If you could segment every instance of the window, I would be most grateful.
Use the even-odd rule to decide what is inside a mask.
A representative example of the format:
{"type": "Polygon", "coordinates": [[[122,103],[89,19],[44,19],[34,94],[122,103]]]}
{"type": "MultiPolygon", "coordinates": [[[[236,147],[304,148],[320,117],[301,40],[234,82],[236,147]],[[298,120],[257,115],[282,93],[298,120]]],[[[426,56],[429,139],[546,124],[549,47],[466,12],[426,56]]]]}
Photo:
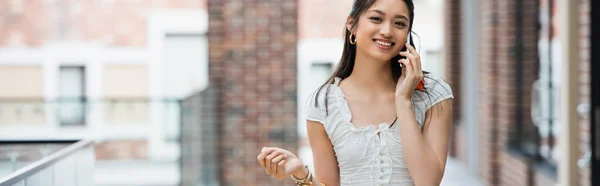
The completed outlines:
{"type": "Polygon", "coordinates": [[[85,125],[87,109],[86,107],[85,88],[85,67],[79,66],[64,66],[60,68],[60,77],[59,90],[60,92],[58,102],[58,117],[60,125],[85,125]]]}
{"type": "Polygon", "coordinates": [[[324,83],[331,74],[332,72],[332,64],[327,62],[328,63],[313,63],[311,66],[309,80],[310,85],[309,90],[315,90],[324,83]]]}
{"type": "Polygon", "coordinates": [[[538,47],[539,68],[538,77],[532,85],[531,98],[531,119],[534,127],[528,131],[524,131],[523,135],[528,136],[535,139],[527,140],[535,143],[528,143],[528,152],[536,159],[538,164],[544,165],[550,168],[555,173],[558,154],[556,147],[557,138],[559,133],[557,123],[561,122],[559,117],[561,110],[560,99],[561,76],[560,61],[560,42],[558,39],[558,35],[554,32],[555,28],[553,24],[555,14],[550,7],[556,5],[551,1],[545,0],[541,0],[538,14],[540,26],[539,28],[538,47]]]}
{"type": "Polygon", "coordinates": [[[105,98],[108,100],[104,108],[104,122],[111,124],[123,124],[127,125],[132,124],[139,124],[148,122],[149,114],[148,89],[148,69],[146,65],[105,65],[103,71],[103,75],[102,85],[105,98]]]}
{"type": "Polygon", "coordinates": [[[6,124],[10,125],[31,124],[43,124],[46,120],[46,108],[43,102],[43,90],[44,84],[43,79],[43,70],[41,66],[0,66],[0,125],[6,124]]]}
{"type": "Polygon", "coordinates": [[[553,1],[542,1],[540,8],[540,20],[541,24],[539,48],[540,69],[539,74],[539,78],[534,85],[539,103],[536,107],[532,107],[536,114],[533,118],[538,130],[539,139],[538,144],[538,155],[540,160],[555,165],[557,161],[556,158],[557,152],[555,147],[555,143],[557,139],[557,127],[556,123],[560,122],[560,105],[559,96],[561,80],[560,60],[560,42],[558,39],[558,35],[554,33],[555,28],[552,22],[556,21],[553,18],[554,14],[550,7],[555,3],[549,4],[553,1]]]}

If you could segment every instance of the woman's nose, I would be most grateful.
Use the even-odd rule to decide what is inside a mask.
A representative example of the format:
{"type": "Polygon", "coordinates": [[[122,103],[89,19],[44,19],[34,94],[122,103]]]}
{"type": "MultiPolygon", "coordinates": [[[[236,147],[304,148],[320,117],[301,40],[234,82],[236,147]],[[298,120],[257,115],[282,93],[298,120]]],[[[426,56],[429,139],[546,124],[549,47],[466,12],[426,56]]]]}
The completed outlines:
{"type": "Polygon", "coordinates": [[[391,30],[390,31],[390,26],[382,26],[380,30],[380,34],[384,36],[385,37],[389,37],[393,36],[391,30]]]}

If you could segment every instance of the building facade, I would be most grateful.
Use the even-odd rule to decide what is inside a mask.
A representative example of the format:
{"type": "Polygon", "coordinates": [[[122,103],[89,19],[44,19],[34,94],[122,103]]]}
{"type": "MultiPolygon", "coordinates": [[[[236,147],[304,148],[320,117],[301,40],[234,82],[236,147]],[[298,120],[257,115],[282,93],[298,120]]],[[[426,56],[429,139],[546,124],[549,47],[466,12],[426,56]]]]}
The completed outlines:
{"type": "Polygon", "coordinates": [[[208,49],[206,36],[208,25],[206,2],[182,0],[170,1],[98,1],[10,0],[0,2],[0,137],[14,139],[92,139],[96,141],[96,157],[100,160],[111,160],[134,159],[176,161],[179,153],[178,138],[178,100],[208,85],[208,49]]]}
{"type": "Polygon", "coordinates": [[[570,1],[548,0],[514,1],[491,1],[445,0],[445,55],[447,76],[456,96],[454,104],[454,127],[450,154],[468,165],[471,173],[480,177],[489,185],[590,185],[592,180],[590,168],[592,123],[590,119],[591,114],[590,69],[590,0],[570,1]],[[565,65],[576,69],[566,74],[565,65]],[[578,37],[564,37],[560,34],[573,34],[578,37]],[[571,12],[568,22],[566,12],[571,12]],[[566,11],[567,7],[575,7],[566,11]]]}

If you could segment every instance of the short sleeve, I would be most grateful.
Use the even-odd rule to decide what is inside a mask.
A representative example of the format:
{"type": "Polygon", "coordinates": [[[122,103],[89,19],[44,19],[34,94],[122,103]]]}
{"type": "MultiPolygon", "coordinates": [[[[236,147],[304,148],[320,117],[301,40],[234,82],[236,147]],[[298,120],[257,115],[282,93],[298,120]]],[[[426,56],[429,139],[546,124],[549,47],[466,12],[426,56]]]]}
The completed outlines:
{"type": "Polygon", "coordinates": [[[327,91],[327,86],[324,86],[319,92],[319,88],[312,93],[311,93],[307,100],[305,102],[305,116],[307,120],[321,122],[319,123],[324,123],[326,119],[325,100],[325,95],[327,91]],[[314,98],[318,97],[318,99],[314,98]]]}
{"type": "Polygon", "coordinates": [[[425,75],[425,88],[428,93],[429,93],[428,97],[429,97],[428,101],[426,101],[426,110],[427,110],[442,101],[449,99],[454,99],[453,94],[451,88],[447,82],[445,81],[440,77],[429,73],[425,75]]]}

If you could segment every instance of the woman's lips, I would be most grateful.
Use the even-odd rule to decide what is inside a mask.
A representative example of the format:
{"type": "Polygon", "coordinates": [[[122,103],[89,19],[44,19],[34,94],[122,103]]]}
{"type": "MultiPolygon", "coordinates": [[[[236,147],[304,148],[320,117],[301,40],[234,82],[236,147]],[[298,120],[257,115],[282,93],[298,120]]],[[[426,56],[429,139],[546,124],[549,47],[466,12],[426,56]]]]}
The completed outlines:
{"type": "Polygon", "coordinates": [[[391,49],[395,44],[395,43],[388,40],[373,39],[373,40],[375,44],[378,48],[388,50],[386,49],[391,49]]]}

